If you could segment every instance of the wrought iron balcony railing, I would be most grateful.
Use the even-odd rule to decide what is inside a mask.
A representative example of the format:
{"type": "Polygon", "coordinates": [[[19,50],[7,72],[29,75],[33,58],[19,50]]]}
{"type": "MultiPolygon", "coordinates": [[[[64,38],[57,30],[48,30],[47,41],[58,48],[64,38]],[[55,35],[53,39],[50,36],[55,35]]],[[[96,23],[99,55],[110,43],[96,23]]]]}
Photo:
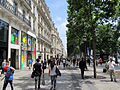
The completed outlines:
{"type": "Polygon", "coordinates": [[[29,20],[25,17],[24,17],[22,13],[20,13],[17,9],[16,11],[16,7],[15,9],[8,1],[4,0],[0,0],[0,5],[6,9],[13,14],[18,18],[20,19],[28,25],[31,26],[31,24],[30,20],[29,20]]]}
{"type": "Polygon", "coordinates": [[[30,7],[31,9],[31,1],[29,0],[25,0],[26,2],[30,7]]]}
{"type": "Polygon", "coordinates": [[[39,33],[38,32],[38,36],[49,44],[51,44],[51,42],[42,35],[39,33]]]}

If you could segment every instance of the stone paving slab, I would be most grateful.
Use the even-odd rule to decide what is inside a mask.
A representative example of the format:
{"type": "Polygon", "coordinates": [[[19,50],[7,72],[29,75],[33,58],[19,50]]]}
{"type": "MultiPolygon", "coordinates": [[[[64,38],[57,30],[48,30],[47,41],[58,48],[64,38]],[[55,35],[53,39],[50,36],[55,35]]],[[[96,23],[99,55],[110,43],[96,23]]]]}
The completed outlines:
{"type": "MultiPolygon", "coordinates": [[[[62,75],[62,76],[57,78],[57,86],[56,90],[120,90],[120,79],[118,76],[117,79],[118,82],[112,82],[111,83],[110,78],[108,73],[102,73],[102,69],[101,67],[97,67],[97,77],[98,78],[94,79],[93,74],[93,69],[92,67],[88,67],[89,71],[85,71],[85,77],[84,81],[81,77],[79,68],[75,68],[71,67],[70,69],[66,69],[64,70],[61,65],[60,67],[62,75]]],[[[14,76],[14,82],[15,90],[35,90],[34,87],[34,79],[31,78],[30,75],[31,77],[31,72],[33,71],[26,69],[24,70],[16,70],[14,76]]],[[[45,72],[45,86],[41,85],[41,90],[50,90],[50,77],[48,77],[48,68],[45,72]]],[[[3,81],[1,82],[0,80],[0,90],[2,90],[3,81]]],[[[10,90],[10,85],[8,85],[7,90],[10,90]]]]}

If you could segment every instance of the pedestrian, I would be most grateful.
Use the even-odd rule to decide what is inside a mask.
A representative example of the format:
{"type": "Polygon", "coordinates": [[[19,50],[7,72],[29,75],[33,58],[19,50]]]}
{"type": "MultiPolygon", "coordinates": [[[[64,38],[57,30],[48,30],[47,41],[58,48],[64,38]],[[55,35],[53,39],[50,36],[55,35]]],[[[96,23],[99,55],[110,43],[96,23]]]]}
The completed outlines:
{"type": "Polygon", "coordinates": [[[63,64],[64,70],[66,65],[66,60],[64,58],[63,60],[63,64]]]}
{"type": "Polygon", "coordinates": [[[44,64],[45,70],[47,67],[47,62],[45,58],[44,60],[44,64]]]}
{"type": "Polygon", "coordinates": [[[4,59],[4,61],[2,63],[2,70],[1,74],[5,73],[4,72],[3,68],[6,66],[6,59],[4,59]]]}
{"type": "Polygon", "coordinates": [[[90,58],[88,58],[87,60],[89,67],[90,65],[90,58]]]}
{"type": "Polygon", "coordinates": [[[15,69],[14,68],[9,66],[9,61],[6,61],[6,66],[3,68],[5,72],[4,71],[5,78],[3,88],[2,90],[6,90],[6,88],[8,84],[9,83],[10,83],[11,89],[12,90],[14,90],[13,81],[13,76],[15,69]]]}
{"type": "Polygon", "coordinates": [[[35,90],[37,90],[37,84],[38,86],[38,90],[40,90],[40,83],[41,75],[43,71],[41,64],[41,63],[38,62],[41,60],[37,59],[36,58],[36,62],[33,66],[33,70],[35,77],[35,90]]]}
{"type": "Polygon", "coordinates": [[[116,66],[115,62],[114,62],[112,57],[110,57],[110,60],[107,65],[107,69],[109,70],[109,73],[110,75],[111,80],[112,82],[114,77],[114,81],[117,82],[116,80],[116,76],[115,67],[116,66]]]}
{"type": "Polygon", "coordinates": [[[75,57],[73,60],[73,67],[75,67],[76,61],[75,57]]]}
{"type": "Polygon", "coordinates": [[[99,63],[102,65],[103,61],[100,57],[99,63]]]}
{"type": "Polygon", "coordinates": [[[32,66],[32,60],[28,60],[29,68],[30,70],[32,66]]]}
{"type": "Polygon", "coordinates": [[[53,60],[50,65],[49,69],[49,73],[48,74],[51,78],[51,86],[50,90],[56,90],[56,77],[57,79],[56,69],[57,67],[55,63],[55,60],[53,60]]]}
{"type": "Polygon", "coordinates": [[[51,59],[48,59],[48,67],[50,65],[51,59]]]}
{"type": "Polygon", "coordinates": [[[83,80],[84,78],[84,73],[86,66],[86,61],[85,63],[84,58],[82,58],[82,59],[79,63],[79,67],[81,70],[81,76],[83,80]]]}

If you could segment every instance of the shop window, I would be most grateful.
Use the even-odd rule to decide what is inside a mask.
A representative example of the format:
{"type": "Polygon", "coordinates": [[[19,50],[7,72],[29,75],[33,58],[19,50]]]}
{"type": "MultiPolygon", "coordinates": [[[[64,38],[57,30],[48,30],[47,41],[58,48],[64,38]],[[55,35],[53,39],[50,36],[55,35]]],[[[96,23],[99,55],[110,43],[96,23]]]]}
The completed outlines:
{"type": "Polygon", "coordinates": [[[8,28],[9,30],[8,26],[10,26],[5,22],[1,20],[0,21],[0,42],[3,42],[7,44],[8,42],[8,28]]]}
{"type": "Polygon", "coordinates": [[[31,51],[31,45],[32,47],[31,43],[32,45],[31,40],[31,36],[28,36],[28,50],[31,51]]]}
{"type": "Polygon", "coordinates": [[[22,34],[21,38],[22,50],[27,50],[27,34],[23,32],[20,34],[22,34]]]}
{"type": "Polygon", "coordinates": [[[11,31],[11,43],[14,44],[18,44],[18,30],[14,28],[12,28],[11,31]]]}

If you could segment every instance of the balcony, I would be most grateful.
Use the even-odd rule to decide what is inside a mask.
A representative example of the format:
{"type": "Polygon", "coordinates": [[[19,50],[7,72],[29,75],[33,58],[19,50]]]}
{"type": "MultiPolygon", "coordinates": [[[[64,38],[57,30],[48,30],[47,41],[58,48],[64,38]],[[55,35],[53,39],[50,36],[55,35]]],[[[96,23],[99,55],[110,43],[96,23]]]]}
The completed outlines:
{"type": "Polygon", "coordinates": [[[38,37],[42,39],[42,40],[46,42],[50,45],[51,45],[51,42],[42,35],[39,33],[38,32],[38,37]]]}
{"type": "Polygon", "coordinates": [[[29,0],[25,0],[25,1],[30,7],[31,9],[31,1],[29,0]]]}
{"type": "Polygon", "coordinates": [[[4,1],[0,0],[0,5],[6,9],[18,18],[24,22],[29,26],[31,26],[31,24],[30,20],[29,20],[25,17],[24,16],[24,15],[17,10],[15,10],[15,8],[7,1],[6,1],[2,0],[4,1]]]}

